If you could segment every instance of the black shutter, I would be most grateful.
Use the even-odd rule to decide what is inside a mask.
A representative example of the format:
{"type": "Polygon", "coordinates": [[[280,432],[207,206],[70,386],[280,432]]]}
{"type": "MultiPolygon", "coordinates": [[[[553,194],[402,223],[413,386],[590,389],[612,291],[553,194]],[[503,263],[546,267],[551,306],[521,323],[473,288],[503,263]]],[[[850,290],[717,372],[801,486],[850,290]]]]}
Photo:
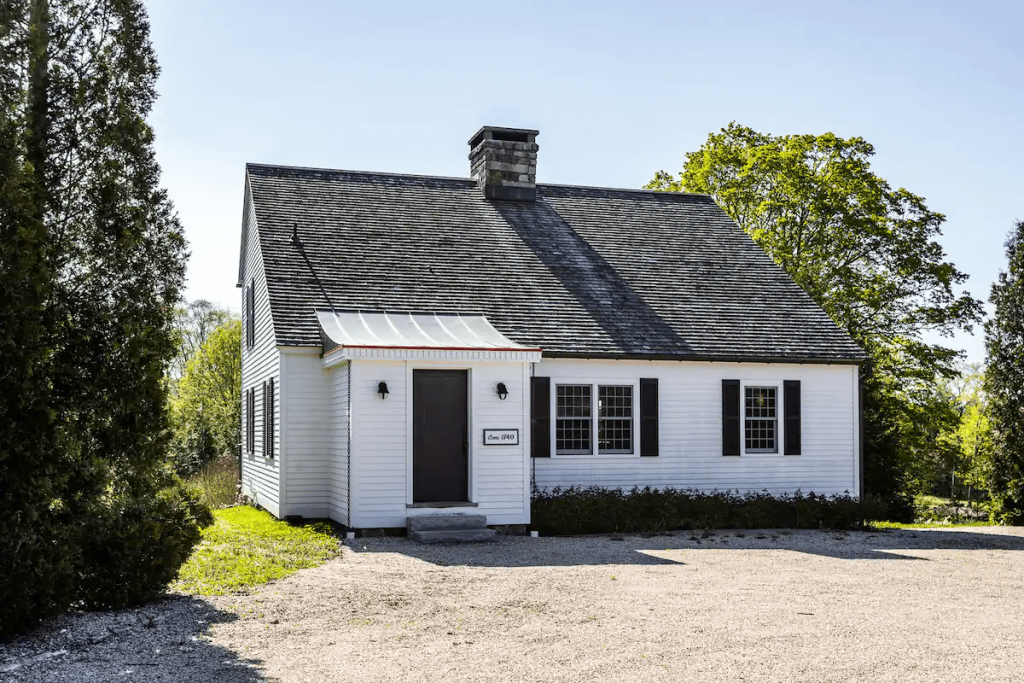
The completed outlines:
{"type": "Polygon", "coordinates": [[[266,420],[268,424],[267,431],[267,448],[266,446],[267,457],[273,458],[275,455],[274,417],[274,409],[275,402],[274,391],[274,380],[272,377],[268,382],[267,405],[266,409],[267,413],[266,420]]]}
{"type": "Polygon", "coordinates": [[[531,377],[531,457],[550,457],[550,431],[551,427],[550,404],[550,377],[531,377]]]}
{"type": "Polygon", "coordinates": [[[741,452],[741,421],[740,380],[732,380],[722,379],[722,400],[723,456],[739,456],[741,452]]]}
{"type": "Polygon", "coordinates": [[[255,446],[254,439],[255,435],[254,422],[254,389],[250,388],[246,393],[246,428],[247,450],[248,454],[254,454],[255,450],[255,446]]]}
{"type": "Polygon", "coordinates": [[[784,449],[784,455],[801,455],[801,396],[800,381],[785,380],[784,385],[783,407],[784,411],[784,438],[785,442],[784,449]]]}
{"type": "Polygon", "coordinates": [[[249,404],[250,408],[249,417],[250,453],[255,454],[255,388],[250,388],[249,393],[249,404]]]}
{"type": "Polygon", "coordinates": [[[640,378],[640,456],[659,456],[658,378],[640,378]]]}
{"type": "Polygon", "coordinates": [[[248,346],[248,329],[250,325],[248,318],[248,288],[244,287],[242,291],[242,310],[243,346],[247,348],[248,346]]]}
{"type": "Polygon", "coordinates": [[[249,320],[248,343],[251,348],[254,345],[255,337],[255,318],[254,295],[254,282],[251,281],[249,286],[248,303],[247,301],[249,320]]]}

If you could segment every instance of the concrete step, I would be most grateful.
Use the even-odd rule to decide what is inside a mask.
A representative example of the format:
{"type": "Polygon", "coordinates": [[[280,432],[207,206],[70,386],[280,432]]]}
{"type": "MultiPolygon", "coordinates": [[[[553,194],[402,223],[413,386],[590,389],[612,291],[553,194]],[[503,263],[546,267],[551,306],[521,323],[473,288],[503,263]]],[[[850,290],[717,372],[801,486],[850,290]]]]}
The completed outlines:
{"type": "Polygon", "coordinates": [[[407,517],[407,533],[418,531],[434,531],[456,529],[485,529],[487,525],[487,519],[485,515],[464,515],[450,514],[446,515],[439,514],[435,515],[420,515],[407,517]]]}
{"type": "Polygon", "coordinates": [[[494,541],[497,531],[486,528],[480,529],[456,529],[434,530],[413,531],[410,536],[415,541],[426,544],[445,543],[488,542],[494,541]]]}

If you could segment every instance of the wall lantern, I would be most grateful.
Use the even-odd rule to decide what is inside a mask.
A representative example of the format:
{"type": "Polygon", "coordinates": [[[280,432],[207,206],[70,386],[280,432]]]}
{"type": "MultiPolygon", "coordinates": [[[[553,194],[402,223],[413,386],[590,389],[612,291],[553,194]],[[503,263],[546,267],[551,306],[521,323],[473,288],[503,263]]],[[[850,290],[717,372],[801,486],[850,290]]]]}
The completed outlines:
{"type": "Polygon", "coordinates": [[[509,392],[505,384],[501,382],[499,382],[496,387],[497,394],[501,400],[505,400],[507,397],[509,392]]]}
{"type": "Polygon", "coordinates": [[[385,381],[380,381],[378,387],[378,392],[382,400],[386,398],[389,392],[387,385],[385,381]]]}

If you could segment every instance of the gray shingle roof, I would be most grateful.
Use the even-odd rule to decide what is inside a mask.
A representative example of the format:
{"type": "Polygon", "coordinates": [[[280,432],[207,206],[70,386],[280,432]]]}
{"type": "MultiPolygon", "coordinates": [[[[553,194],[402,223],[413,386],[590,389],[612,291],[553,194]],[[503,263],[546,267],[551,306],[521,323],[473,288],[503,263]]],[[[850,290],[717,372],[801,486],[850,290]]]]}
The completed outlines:
{"type": "Polygon", "coordinates": [[[320,346],[315,309],[482,313],[506,336],[521,344],[541,347],[547,355],[734,360],[856,362],[864,359],[864,353],[708,196],[538,184],[536,204],[486,200],[472,180],[295,168],[249,164],[247,170],[262,250],[277,340],[279,345],[320,346]],[[298,226],[299,243],[292,241],[293,224],[298,226]]]}

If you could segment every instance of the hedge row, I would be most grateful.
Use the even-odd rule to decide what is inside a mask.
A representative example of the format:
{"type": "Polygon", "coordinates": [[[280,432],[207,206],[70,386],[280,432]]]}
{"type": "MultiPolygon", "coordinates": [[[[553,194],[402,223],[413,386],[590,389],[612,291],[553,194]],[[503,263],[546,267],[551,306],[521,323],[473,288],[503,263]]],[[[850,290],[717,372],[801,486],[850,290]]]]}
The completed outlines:
{"type": "Polygon", "coordinates": [[[812,528],[853,529],[862,528],[868,520],[886,519],[886,505],[869,495],[862,499],[847,495],[820,496],[813,493],[774,496],[766,492],[746,493],[724,491],[702,492],[694,490],[635,488],[631,491],[593,487],[555,488],[548,491],[533,490],[531,527],[547,535],[559,535],[620,532],[660,532],[678,529],[769,528],[812,528]]]}

